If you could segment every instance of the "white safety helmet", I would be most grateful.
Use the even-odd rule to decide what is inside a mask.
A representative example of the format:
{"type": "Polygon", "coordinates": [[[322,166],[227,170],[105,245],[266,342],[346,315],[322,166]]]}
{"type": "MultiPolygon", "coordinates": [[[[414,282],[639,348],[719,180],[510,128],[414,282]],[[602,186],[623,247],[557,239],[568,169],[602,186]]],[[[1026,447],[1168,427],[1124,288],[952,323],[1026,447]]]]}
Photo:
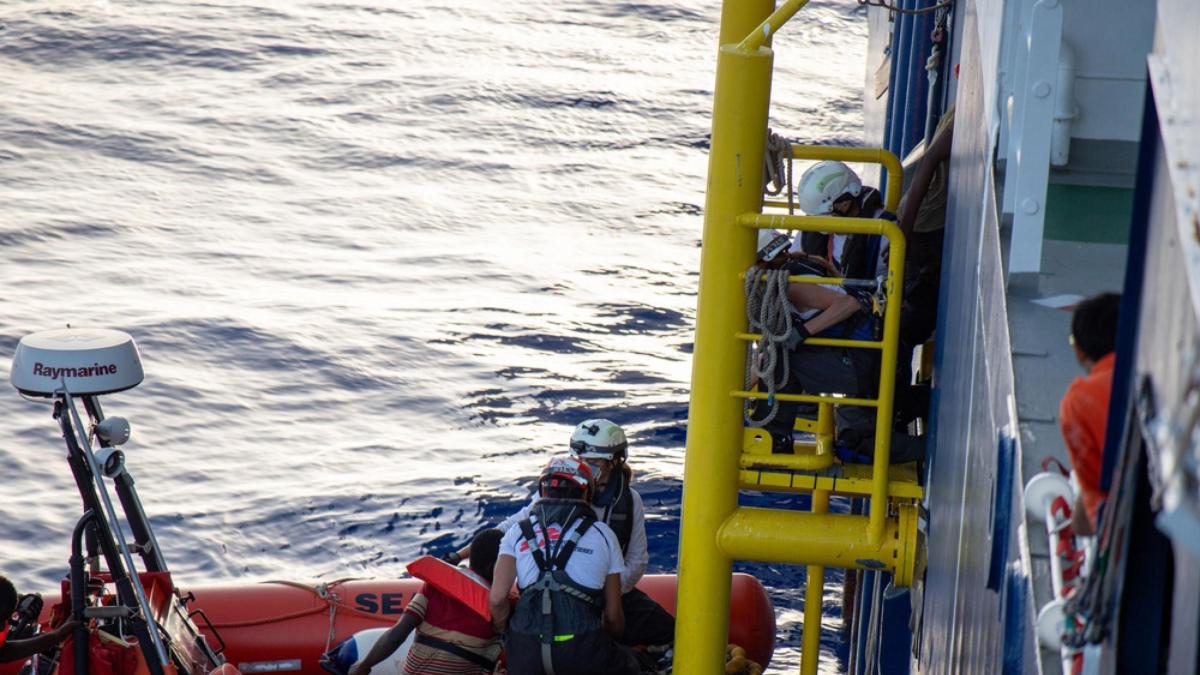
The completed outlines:
{"type": "Polygon", "coordinates": [[[787,251],[790,247],[791,243],[791,238],[786,234],[771,230],[758,230],[758,248],[756,258],[758,262],[770,262],[782,253],[787,251]]]}
{"type": "Polygon", "coordinates": [[[570,441],[571,454],[582,459],[604,459],[616,462],[626,459],[627,439],[621,427],[607,419],[591,419],[581,423],[575,428],[570,441]]]}
{"type": "Polygon", "coordinates": [[[797,191],[801,210],[812,216],[828,215],[832,212],[833,204],[846,195],[857,196],[862,188],[862,182],[858,175],[842,162],[828,160],[817,163],[806,170],[798,182],[797,191]]]}

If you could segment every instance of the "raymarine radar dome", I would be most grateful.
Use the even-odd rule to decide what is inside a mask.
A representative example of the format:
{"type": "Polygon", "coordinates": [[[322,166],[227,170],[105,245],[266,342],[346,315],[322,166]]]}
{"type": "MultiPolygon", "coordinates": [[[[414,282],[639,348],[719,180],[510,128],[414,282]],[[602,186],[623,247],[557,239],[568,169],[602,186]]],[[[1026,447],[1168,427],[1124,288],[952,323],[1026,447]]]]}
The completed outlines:
{"type": "Polygon", "coordinates": [[[14,387],[25,395],[51,397],[64,389],[74,395],[94,395],[118,392],[137,386],[143,379],[144,374],[138,351],[131,336],[121,331],[106,329],[87,329],[65,328],[32,333],[21,339],[14,354],[10,378],[14,387]]]}

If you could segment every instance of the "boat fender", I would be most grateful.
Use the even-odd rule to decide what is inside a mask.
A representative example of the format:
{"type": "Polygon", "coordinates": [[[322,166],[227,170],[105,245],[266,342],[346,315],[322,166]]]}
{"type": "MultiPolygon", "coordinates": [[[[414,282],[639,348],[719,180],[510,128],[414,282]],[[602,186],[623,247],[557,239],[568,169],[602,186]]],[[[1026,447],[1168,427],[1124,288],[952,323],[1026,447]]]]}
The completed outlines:
{"type": "MultiPolygon", "coordinates": [[[[320,667],[333,675],[347,675],[350,668],[364,658],[378,640],[390,628],[372,628],[357,632],[321,656],[319,662],[320,667]]],[[[404,662],[408,651],[413,643],[416,631],[412,631],[398,649],[371,669],[371,675],[402,675],[404,662]]]]}
{"type": "Polygon", "coordinates": [[[489,622],[491,618],[489,604],[490,585],[482,578],[470,570],[450,564],[434,556],[425,556],[407,565],[408,572],[414,577],[421,580],[438,591],[461,602],[481,618],[489,622]]]}

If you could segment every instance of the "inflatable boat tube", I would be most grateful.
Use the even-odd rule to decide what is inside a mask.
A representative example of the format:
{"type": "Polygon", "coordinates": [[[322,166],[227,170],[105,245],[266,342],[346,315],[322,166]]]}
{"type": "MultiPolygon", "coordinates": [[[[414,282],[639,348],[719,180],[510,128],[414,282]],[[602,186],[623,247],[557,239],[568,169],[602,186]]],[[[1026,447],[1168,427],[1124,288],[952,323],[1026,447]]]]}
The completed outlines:
{"type": "MultiPolygon", "coordinates": [[[[245,675],[280,673],[307,675],[328,675],[319,665],[320,656],[357,633],[374,628],[386,628],[395,623],[423,582],[414,578],[397,579],[346,580],[310,584],[282,581],[253,584],[180,587],[184,598],[193,597],[186,606],[198,628],[204,632],[215,649],[223,647],[226,659],[245,675]]],[[[748,658],[767,667],[773,650],[775,635],[774,609],[760,581],[746,574],[735,574],[732,581],[729,641],[745,648],[748,658]]],[[[637,586],[670,612],[675,613],[676,583],[675,575],[645,575],[637,586]]],[[[0,675],[17,675],[21,663],[0,664],[0,675]]],[[[49,621],[49,609],[59,601],[47,594],[41,622],[49,621]]]]}

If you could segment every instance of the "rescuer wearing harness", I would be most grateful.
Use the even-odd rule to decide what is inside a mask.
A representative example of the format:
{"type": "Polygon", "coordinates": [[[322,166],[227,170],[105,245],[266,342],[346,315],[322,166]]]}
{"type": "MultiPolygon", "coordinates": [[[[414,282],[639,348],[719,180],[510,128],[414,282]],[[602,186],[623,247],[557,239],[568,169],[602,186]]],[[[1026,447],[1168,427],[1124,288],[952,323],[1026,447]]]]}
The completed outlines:
{"type": "MultiPolygon", "coordinates": [[[[858,175],[842,162],[822,161],[807,169],[796,186],[801,210],[809,216],[832,216],[870,218],[882,218],[895,221],[896,216],[885,210],[881,194],[877,189],[863,185],[858,175]]],[[[847,279],[874,279],[886,272],[887,239],[876,235],[864,235],[826,234],[818,232],[804,232],[800,238],[800,249],[807,253],[824,257],[833,262],[847,279]]]]}
{"type": "MultiPolygon", "coordinates": [[[[18,627],[18,632],[13,632],[14,626],[12,620],[21,599],[11,581],[4,576],[0,576],[0,663],[22,660],[33,655],[53,648],[67,638],[78,624],[75,620],[69,619],[53,631],[30,637],[25,636],[24,626],[18,627]]],[[[26,630],[32,631],[36,627],[37,615],[25,618],[31,623],[26,630]]]]}
{"type": "MultiPolygon", "coordinates": [[[[913,387],[911,358],[915,348],[930,338],[936,324],[943,233],[946,214],[946,196],[945,185],[953,118],[952,110],[939,126],[929,149],[917,166],[907,192],[901,198],[898,216],[885,210],[880,192],[875,188],[863,186],[859,176],[842,162],[826,161],[815,164],[804,173],[797,186],[801,208],[807,215],[873,218],[880,218],[896,222],[907,242],[899,334],[895,399],[898,420],[904,424],[928,413],[929,387],[913,387]]],[[[801,237],[803,250],[829,257],[849,279],[875,279],[886,275],[888,240],[877,235],[829,235],[806,231],[801,237]]]]}
{"type": "MultiPolygon", "coordinates": [[[[787,299],[791,306],[791,330],[786,345],[791,350],[786,381],[779,393],[841,394],[852,397],[873,397],[877,388],[878,361],[875,351],[845,347],[817,347],[804,344],[812,336],[864,340],[876,339],[877,319],[868,311],[869,295],[833,284],[815,284],[792,282],[787,285],[787,299]]],[[[875,420],[874,411],[856,406],[836,406],[834,414],[837,427],[838,454],[844,462],[870,463],[873,457],[875,420]]],[[[757,256],[757,265],[768,270],[784,270],[794,276],[829,276],[830,270],[823,262],[804,253],[787,255],[790,237],[764,230],[760,235],[760,246],[757,256]]],[[[774,417],[763,426],[772,435],[773,453],[793,453],[793,427],[801,404],[781,401],[758,401],[751,418],[760,421],[770,414],[771,405],[779,406],[774,417]]],[[[923,456],[924,446],[920,439],[902,434],[893,434],[890,461],[896,463],[912,461],[923,456]]]]}
{"type": "Polygon", "coordinates": [[[643,672],[631,650],[615,641],[625,628],[621,602],[621,573],[624,567],[617,538],[608,526],[598,521],[590,504],[594,482],[589,466],[574,456],[552,459],[542,471],[538,482],[540,498],[528,517],[509,530],[502,539],[490,595],[493,626],[504,633],[509,671],[526,675],[580,675],[603,674],[632,675],[643,672]],[[509,608],[508,591],[515,579],[520,592],[515,610],[509,608]]]}
{"type": "MultiPolygon", "coordinates": [[[[790,304],[791,331],[786,347],[791,350],[786,383],[779,393],[810,393],[841,394],[853,397],[863,396],[867,392],[872,370],[872,361],[859,350],[844,348],[810,347],[803,344],[810,336],[854,337],[860,326],[868,325],[871,319],[859,298],[834,285],[794,283],[787,284],[787,300],[790,304]]],[[[829,272],[821,265],[810,261],[806,254],[787,255],[790,237],[764,230],[760,234],[760,247],[757,254],[757,265],[768,270],[785,270],[792,275],[827,276],[829,272]]],[[[772,434],[774,453],[792,454],[792,433],[796,417],[801,408],[798,403],[777,401],[778,410],[764,428],[772,434]]],[[[872,426],[871,421],[860,408],[839,406],[835,410],[835,417],[840,435],[853,428],[872,426]]],[[[760,400],[755,407],[753,419],[764,419],[772,405],[760,400]]]]}
{"type": "MultiPolygon", "coordinates": [[[[591,502],[596,518],[607,525],[617,537],[625,564],[621,574],[622,604],[625,617],[625,632],[618,638],[624,645],[664,647],[674,641],[675,618],[643,592],[635,588],[648,564],[648,547],[642,498],[631,485],[632,472],[627,463],[627,437],[620,426],[606,419],[591,419],[578,424],[569,440],[571,454],[587,463],[592,471],[595,488],[591,502]]],[[[507,532],[530,515],[541,496],[535,495],[530,503],[498,525],[499,530],[507,532]]],[[[468,546],[456,554],[460,556],[470,554],[468,546]]]]}

